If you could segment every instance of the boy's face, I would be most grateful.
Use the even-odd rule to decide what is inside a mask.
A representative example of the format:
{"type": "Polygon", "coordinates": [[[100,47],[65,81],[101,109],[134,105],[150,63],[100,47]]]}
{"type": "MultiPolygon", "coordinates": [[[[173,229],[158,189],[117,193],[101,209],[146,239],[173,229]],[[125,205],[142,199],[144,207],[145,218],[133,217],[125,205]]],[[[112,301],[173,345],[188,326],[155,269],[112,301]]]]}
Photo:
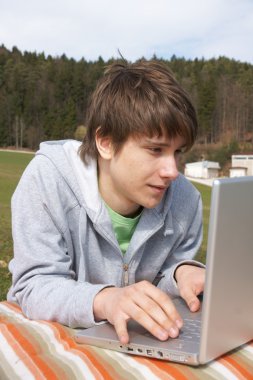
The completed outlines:
{"type": "Polygon", "coordinates": [[[99,187],[101,195],[105,202],[115,211],[125,216],[134,214],[142,206],[148,208],[155,208],[160,202],[171,182],[177,178],[178,174],[177,166],[179,157],[185,145],[183,138],[179,136],[172,140],[168,140],[165,136],[151,138],[143,136],[141,139],[135,139],[131,137],[126,141],[119,152],[115,154],[109,138],[105,138],[97,139],[97,145],[100,152],[99,162],[99,187]]]}

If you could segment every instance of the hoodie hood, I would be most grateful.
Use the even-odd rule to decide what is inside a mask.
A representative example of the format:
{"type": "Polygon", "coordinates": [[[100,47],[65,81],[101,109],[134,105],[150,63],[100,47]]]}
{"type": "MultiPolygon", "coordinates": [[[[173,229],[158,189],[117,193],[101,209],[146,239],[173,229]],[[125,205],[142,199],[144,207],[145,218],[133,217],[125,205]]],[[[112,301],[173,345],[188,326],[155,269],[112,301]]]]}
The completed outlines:
{"type": "Polygon", "coordinates": [[[45,155],[53,164],[61,174],[65,181],[72,190],[77,199],[79,204],[85,207],[85,209],[91,214],[92,220],[97,213],[101,210],[102,202],[98,189],[97,178],[97,164],[96,160],[89,160],[88,165],[84,164],[79,155],[78,152],[81,142],[74,140],[62,140],[58,141],[50,141],[41,143],[40,148],[36,155],[45,155]]]}

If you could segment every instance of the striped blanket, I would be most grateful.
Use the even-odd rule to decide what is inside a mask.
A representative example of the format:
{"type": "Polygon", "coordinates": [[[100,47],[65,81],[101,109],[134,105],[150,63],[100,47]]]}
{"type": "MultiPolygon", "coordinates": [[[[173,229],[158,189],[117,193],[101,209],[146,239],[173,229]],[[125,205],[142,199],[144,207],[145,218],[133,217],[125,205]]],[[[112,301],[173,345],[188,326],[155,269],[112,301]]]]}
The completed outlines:
{"type": "Polygon", "coordinates": [[[192,380],[204,379],[235,380],[241,379],[253,380],[253,342],[243,346],[239,349],[212,362],[207,365],[196,368],[185,365],[134,356],[75,343],[73,339],[73,330],[54,322],[36,321],[31,321],[25,318],[17,306],[6,302],[0,302],[0,380],[12,379],[63,380],[85,379],[94,380],[145,380],[192,380]]]}

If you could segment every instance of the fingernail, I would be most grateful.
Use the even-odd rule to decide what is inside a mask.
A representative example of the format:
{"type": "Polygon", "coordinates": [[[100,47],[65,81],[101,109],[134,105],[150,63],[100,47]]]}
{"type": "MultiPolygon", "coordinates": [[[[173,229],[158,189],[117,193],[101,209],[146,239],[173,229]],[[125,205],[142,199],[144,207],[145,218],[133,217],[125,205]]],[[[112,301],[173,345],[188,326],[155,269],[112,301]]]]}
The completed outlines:
{"type": "Polygon", "coordinates": [[[178,319],[177,318],[176,323],[177,327],[180,329],[181,329],[183,325],[183,321],[178,319]]]}
{"type": "Polygon", "coordinates": [[[164,340],[168,339],[168,332],[167,332],[164,330],[159,330],[158,333],[158,338],[162,340],[164,340]]]}
{"type": "Polygon", "coordinates": [[[171,327],[169,331],[170,338],[171,337],[173,338],[177,337],[179,332],[177,328],[175,327],[171,327]]]}
{"type": "Polygon", "coordinates": [[[122,344],[128,344],[129,340],[128,336],[126,335],[121,335],[119,339],[122,344]]]}
{"type": "Polygon", "coordinates": [[[190,310],[193,311],[196,309],[196,304],[194,301],[190,303],[189,306],[190,310]]]}

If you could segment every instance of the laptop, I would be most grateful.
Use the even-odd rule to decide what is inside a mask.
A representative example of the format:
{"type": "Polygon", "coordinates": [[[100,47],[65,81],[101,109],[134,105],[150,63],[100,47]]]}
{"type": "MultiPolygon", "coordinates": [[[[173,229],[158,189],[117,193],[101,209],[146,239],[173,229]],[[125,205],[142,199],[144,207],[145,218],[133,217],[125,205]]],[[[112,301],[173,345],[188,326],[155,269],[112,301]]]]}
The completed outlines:
{"type": "Polygon", "coordinates": [[[253,339],[253,197],[253,176],[245,177],[218,179],[214,180],[212,191],[206,262],[206,280],[200,312],[191,313],[182,298],[177,298],[173,300],[184,321],[184,325],[178,337],[163,342],[154,337],[146,330],[134,321],[129,322],[128,327],[130,338],[129,344],[123,346],[119,341],[112,325],[105,323],[86,329],[77,330],[75,336],[77,342],[131,354],[144,356],[193,365],[204,364],[253,339]]]}

